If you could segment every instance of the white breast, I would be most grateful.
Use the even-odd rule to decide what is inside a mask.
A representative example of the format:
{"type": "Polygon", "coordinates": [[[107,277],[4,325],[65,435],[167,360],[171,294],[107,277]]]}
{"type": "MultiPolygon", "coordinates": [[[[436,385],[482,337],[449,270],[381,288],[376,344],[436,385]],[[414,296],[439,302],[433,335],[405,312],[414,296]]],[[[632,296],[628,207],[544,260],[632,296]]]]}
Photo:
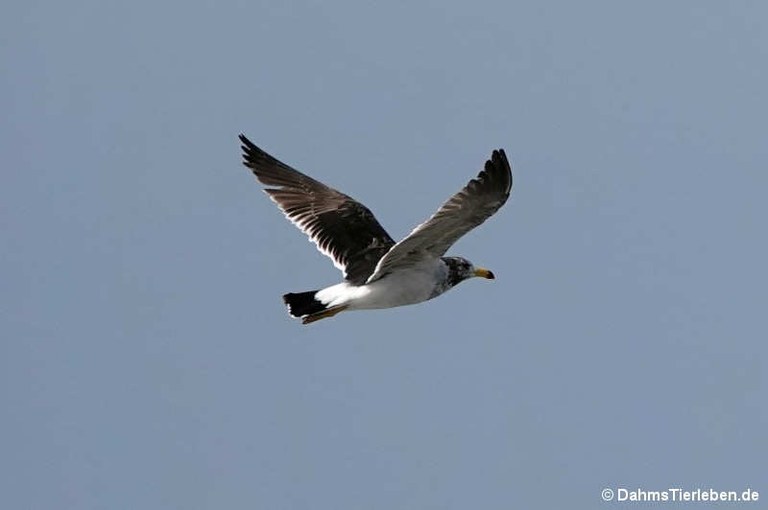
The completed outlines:
{"type": "Polygon", "coordinates": [[[436,296],[435,288],[438,283],[444,281],[447,275],[447,266],[439,259],[430,259],[416,266],[403,270],[399,270],[369,284],[357,287],[346,283],[338,284],[319,291],[316,298],[328,306],[349,305],[348,310],[389,308],[422,302],[436,296]]]}

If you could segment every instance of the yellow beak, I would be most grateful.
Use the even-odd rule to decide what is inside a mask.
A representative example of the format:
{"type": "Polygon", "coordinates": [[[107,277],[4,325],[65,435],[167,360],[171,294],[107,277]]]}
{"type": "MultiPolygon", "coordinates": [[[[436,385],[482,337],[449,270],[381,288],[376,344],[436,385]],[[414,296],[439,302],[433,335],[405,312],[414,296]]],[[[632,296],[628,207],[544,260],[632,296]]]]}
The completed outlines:
{"type": "Polygon", "coordinates": [[[474,272],[474,276],[478,277],[482,277],[488,279],[495,279],[494,275],[490,270],[482,268],[476,268],[474,272]]]}

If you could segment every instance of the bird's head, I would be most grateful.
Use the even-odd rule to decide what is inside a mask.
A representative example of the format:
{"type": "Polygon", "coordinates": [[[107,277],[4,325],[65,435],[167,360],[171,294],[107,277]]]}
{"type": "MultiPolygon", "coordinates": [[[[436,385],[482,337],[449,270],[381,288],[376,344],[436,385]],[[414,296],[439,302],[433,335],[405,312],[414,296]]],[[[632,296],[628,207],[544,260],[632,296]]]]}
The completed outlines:
{"type": "Polygon", "coordinates": [[[470,261],[461,257],[444,257],[442,260],[446,263],[449,272],[448,279],[451,286],[455,285],[467,279],[475,277],[480,277],[488,279],[495,279],[494,275],[490,270],[483,268],[474,266],[470,261]]]}

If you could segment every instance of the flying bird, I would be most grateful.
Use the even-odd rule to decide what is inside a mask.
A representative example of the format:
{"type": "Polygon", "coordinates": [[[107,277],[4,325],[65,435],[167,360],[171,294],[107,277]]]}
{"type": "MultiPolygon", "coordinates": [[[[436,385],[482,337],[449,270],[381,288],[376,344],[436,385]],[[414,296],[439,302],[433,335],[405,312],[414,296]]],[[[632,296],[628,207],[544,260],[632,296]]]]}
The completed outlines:
{"type": "Polygon", "coordinates": [[[463,257],[445,257],[445,253],[457,240],[492,216],[508,199],[512,185],[511,168],[503,149],[495,150],[482,171],[461,190],[444,203],[432,216],[399,242],[395,242],[382,227],[368,208],[350,197],[292,168],[266,153],[241,134],[243,162],[266,187],[265,191],[289,220],[307,235],[322,253],[331,258],[335,266],[343,272],[344,282],[323,289],[285,294],[283,298],[290,314],[307,324],[350,310],[388,308],[419,303],[437,297],[464,280],[474,277],[494,279],[494,275],[490,270],[475,266],[463,257]]]}

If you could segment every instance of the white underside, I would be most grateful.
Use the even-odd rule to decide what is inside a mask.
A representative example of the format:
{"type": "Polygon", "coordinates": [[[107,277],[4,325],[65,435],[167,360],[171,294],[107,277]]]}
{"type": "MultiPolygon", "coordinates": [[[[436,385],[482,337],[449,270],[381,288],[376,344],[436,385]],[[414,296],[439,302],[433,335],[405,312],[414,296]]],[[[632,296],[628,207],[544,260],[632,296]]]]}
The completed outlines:
{"type": "Polygon", "coordinates": [[[325,288],[316,294],[316,298],[329,307],[347,305],[349,310],[362,309],[374,309],[389,308],[422,302],[436,296],[436,287],[439,283],[444,281],[447,275],[447,266],[439,259],[428,259],[417,265],[404,270],[399,270],[369,284],[359,286],[355,286],[345,282],[325,288]]]}

